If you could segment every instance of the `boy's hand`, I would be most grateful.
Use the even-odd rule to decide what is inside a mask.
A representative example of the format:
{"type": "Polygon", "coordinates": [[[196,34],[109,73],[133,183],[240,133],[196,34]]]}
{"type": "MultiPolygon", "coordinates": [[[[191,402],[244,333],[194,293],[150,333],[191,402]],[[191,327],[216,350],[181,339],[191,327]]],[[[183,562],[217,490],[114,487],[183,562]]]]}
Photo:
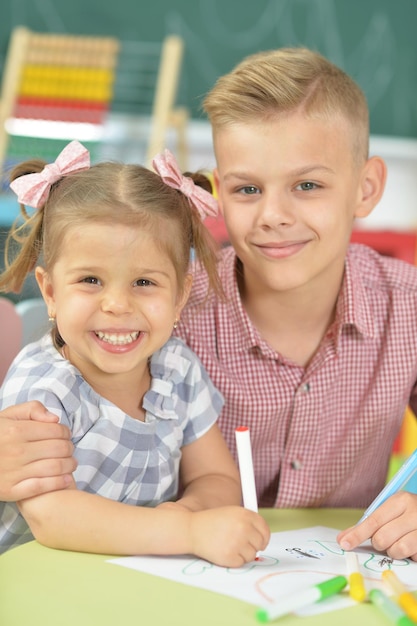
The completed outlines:
{"type": "Polygon", "coordinates": [[[72,456],[73,446],[71,442],[69,429],[62,425],[57,423],[58,417],[49,412],[38,402],[29,402],[0,411],[0,501],[16,501],[32,497],[47,492],[66,488],[72,481],[71,474],[75,469],[77,464],[72,456]]]}
{"type": "Polygon", "coordinates": [[[390,497],[367,518],[361,523],[339,533],[337,540],[343,550],[352,550],[369,538],[375,550],[385,552],[393,559],[410,558],[417,562],[417,495],[402,490],[390,497]]]}
{"type": "Polygon", "coordinates": [[[216,508],[192,513],[190,528],[192,540],[192,553],[201,558],[223,567],[239,567],[248,562],[255,560],[257,552],[266,548],[270,538],[270,530],[264,519],[258,514],[238,506],[216,508]]]}

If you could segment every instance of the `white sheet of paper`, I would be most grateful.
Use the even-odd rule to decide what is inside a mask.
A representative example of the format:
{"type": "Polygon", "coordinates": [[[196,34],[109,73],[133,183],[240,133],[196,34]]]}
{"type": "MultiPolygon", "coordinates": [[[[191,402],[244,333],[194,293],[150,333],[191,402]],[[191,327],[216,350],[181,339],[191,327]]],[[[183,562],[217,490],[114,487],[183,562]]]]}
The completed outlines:
{"type": "MultiPolygon", "coordinates": [[[[266,550],[260,553],[260,560],[237,569],[221,568],[201,559],[190,556],[170,557],[125,557],[108,560],[110,563],[119,565],[185,584],[223,594],[259,606],[264,606],[278,601],[282,597],[338,575],[346,575],[346,561],[343,551],[336,542],[338,530],[320,526],[297,530],[272,533],[270,542],[266,550]],[[301,552],[311,555],[305,557],[301,552]]],[[[381,578],[381,571],[389,568],[396,572],[397,576],[410,591],[417,590],[417,563],[407,559],[390,562],[386,555],[375,552],[370,544],[355,549],[359,559],[360,569],[368,591],[373,588],[384,589],[381,578]]],[[[344,608],[356,604],[350,598],[346,590],[342,593],[297,611],[299,615],[306,615],[344,608]]]]}

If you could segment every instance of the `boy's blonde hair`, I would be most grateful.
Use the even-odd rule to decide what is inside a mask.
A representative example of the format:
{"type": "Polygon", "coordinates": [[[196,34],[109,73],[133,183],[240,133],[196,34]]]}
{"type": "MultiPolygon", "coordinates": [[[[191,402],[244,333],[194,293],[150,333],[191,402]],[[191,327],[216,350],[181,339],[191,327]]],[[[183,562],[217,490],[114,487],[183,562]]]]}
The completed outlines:
{"type": "Polygon", "coordinates": [[[241,62],[229,73],[219,78],[215,85],[204,99],[203,108],[211,122],[214,138],[217,131],[229,125],[237,123],[250,123],[272,119],[280,115],[300,111],[308,117],[328,119],[340,116],[346,119],[352,127],[353,146],[355,160],[361,162],[368,158],[369,142],[369,114],[365,95],[353,79],[348,76],[345,72],[318,53],[305,48],[283,48],[250,55],[241,62]]]}

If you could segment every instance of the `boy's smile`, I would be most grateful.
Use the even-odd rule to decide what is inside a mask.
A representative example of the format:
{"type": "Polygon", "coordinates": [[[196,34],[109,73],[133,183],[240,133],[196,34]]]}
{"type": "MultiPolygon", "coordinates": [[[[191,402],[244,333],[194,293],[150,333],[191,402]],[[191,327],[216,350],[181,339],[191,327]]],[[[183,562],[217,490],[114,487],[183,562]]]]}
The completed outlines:
{"type": "Polygon", "coordinates": [[[289,240],[289,241],[267,243],[258,245],[258,250],[262,253],[267,257],[279,259],[289,257],[298,252],[306,245],[307,241],[293,241],[289,240]]]}

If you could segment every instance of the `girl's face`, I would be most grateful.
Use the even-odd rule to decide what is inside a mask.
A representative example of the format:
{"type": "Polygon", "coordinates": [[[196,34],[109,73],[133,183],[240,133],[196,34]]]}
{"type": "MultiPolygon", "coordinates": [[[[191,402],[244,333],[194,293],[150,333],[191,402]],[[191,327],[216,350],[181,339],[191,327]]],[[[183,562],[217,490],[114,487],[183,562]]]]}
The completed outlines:
{"type": "Polygon", "coordinates": [[[70,229],[64,237],[59,258],[49,274],[41,268],[37,268],[36,277],[50,313],[55,315],[59,332],[65,342],[65,356],[74,364],[93,387],[95,380],[102,384],[108,375],[116,376],[131,374],[133,381],[146,371],[148,358],[165,343],[171,335],[174,322],[178,318],[185,303],[191,286],[191,277],[187,276],[183,292],[179,290],[174,266],[168,255],[156,243],[152,233],[132,226],[102,223],[87,224],[80,228],[70,229]]]}

